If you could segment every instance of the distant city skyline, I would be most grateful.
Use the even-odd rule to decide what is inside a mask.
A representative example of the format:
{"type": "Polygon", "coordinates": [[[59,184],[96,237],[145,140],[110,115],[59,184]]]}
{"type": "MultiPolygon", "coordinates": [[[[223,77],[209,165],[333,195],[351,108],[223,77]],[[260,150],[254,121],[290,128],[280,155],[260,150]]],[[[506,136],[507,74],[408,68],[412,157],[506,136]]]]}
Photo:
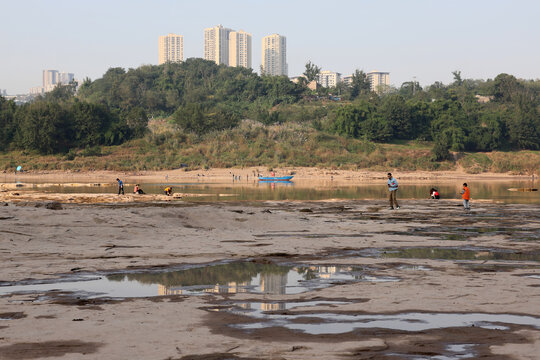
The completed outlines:
{"type": "Polygon", "coordinates": [[[184,35],[184,60],[193,57],[204,58],[203,29],[219,24],[235,29],[242,29],[253,36],[252,67],[257,73],[262,62],[261,39],[269,34],[281,34],[287,37],[288,76],[301,75],[306,62],[310,61],[323,69],[349,75],[357,69],[367,72],[377,69],[391,73],[391,84],[398,87],[404,82],[416,79],[423,86],[439,81],[450,84],[453,70],[460,70],[463,78],[485,79],[493,78],[500,73],[509,73],[519,78],[540,79],[540,48],[536,47],[540,26],[536,18],[540,11],[540,2],[529,0],[488,0],[442,2],[429,0],[382,0],[375,2],[356,0],[344,0],[331,3],[319,0],[275,1],[272,7],[248,0],[194,2],[162,0],[151,1],[133,0],[78,2],[67,0],[42,1],[38,0],[0,1],[0,20],[5,36],[0,37],[0,89],[5,89],[8,94],[26,93],[39,83],[44,69],[68,69],[79,79],[99,79],[110,67],[134,68],[148,64],[157,64],[156,40],[159,36],[171,33],[184,35]],[[58,21],[42,21],[55,18],[59,14],[71,14],[58,21]],[[330,10],[339,16],[328,17],[330,10]]]}

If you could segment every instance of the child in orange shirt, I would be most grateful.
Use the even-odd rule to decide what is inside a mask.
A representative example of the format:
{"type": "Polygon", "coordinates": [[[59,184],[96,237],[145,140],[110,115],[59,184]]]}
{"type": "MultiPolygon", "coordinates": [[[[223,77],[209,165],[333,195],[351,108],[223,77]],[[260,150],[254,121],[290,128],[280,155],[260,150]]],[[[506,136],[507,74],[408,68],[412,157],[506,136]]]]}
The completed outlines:
{"type": "Polygon", "coordinates": [[[462,193],[461,191],[463,201],[464,209],[466,210],[470,210],[469,199],[470,201],[470,191],[467,185],[467,183],[464,183],[463,186],[462,193]]]}

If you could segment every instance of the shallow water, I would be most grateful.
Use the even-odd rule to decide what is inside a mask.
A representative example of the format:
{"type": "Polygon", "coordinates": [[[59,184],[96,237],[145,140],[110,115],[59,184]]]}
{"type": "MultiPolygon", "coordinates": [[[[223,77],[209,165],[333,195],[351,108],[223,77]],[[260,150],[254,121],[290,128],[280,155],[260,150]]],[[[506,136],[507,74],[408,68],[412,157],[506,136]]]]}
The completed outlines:
{"type": "Polygon", "coordinates": [[[42,283],[38,281],[25,284],[15,284],[11,286],[0,286],[0,295],[18,292],[35,292],[62,291],[75,292],[86,298],[103,297],[125,298],[132,297],[147,297],[167,295],[198,295],[206,293],[253,293],[277,295],[286,294],[296,294],[316,289],[330,286],[336,283],[365,281],[375,282],[400,281],[396,278],[385,276],[376,276],[365,272],[362,268],[347,266],[285,266],[270,264],[258,264],[250,262],[236,262],[232,263],[195,267],[174,271],[169,270],[134,273],[123,273],[99,276],[91,275],[86,275],[76,278],[66,278],[59,281],[42,283]]]}
{"type": "Polygon", "coordinates": [[[401,248],[371,249],[363,250],[358,253],[362,256],[368,256],[387,258],[425,259],[444,260],[487,260],[500,261],[523,262],[540,262],[540,253],[536,252],[515,252],[510,250],[475,248],[470,248],[466,249],[462,248],[444,247],[413,247],[411,248],[401,248]]]}
{"type": "MultiPolygon", "coordinates": [[[[376,183],[352,183],[352,185],[337,185],[331,181],[293,181],[289,183],[266,183],[255,181],[251,177],[250,180],[244,180],[215,183],[207,183],[202,180],[198,182],[180,183],[141,183],[140,187],[148,194],[163,194],[163,189],[167,186],[172,186],[175,193],[209,194],[208,196],[190,198],[197,201],[256,200],[315,200],[338,199],[386,199],[388,191],[384,181],[376,183]]],[[[516,188],[531,187],[530,181],[519,181],[501,182],[497,181],[475,182],[469,182],[473,206],[476,199],[498,200],[508,203],[523,203],[540,204],[540,192],[522,192],[508,191],[509,188],[516,188]]],[[[399,187],[398,199],[429,199],[429,188],[436,187],[441,194],[441,199],[460,199],[461,182],[457,180],[455,184],[441,183],[404,184],[399,187]]],[[[48,186],[36,188],[42,191],[61,193],[118,193],[116,184],[99,186],[48,186]]],[[[125,186],[125,193],[132,193],[132,186],[125,186]]],[[[29,184],[29,189],[40,184],[29,184]]]]}
{"type": "Polygon", "coordinates": [[[280,303],[281,307],[269,306],[269,303],[251,302],[238,302],[235,308],[226,310],[262,321],[234,325],[234,327],[247,330],[278,326],[311,334],[337,334],[350,332],[356,329],[377,328],[414,332],[453,327],[467,327],[474,326],[489,329],[504,330],[508,329],[507,324],[525,325],[540,329],[540,318],[529,316],[506,314],[468,313],[421,313],[415,312],[392,314],[346,314],[326,312],[316,312],[310,311],[310,307],[324,304],[317,303],[313,304],[296,302],[286,303],[280,303]],[[274,310],[295,310],[299,313],[293,314],[273,313],[274,310]]]}

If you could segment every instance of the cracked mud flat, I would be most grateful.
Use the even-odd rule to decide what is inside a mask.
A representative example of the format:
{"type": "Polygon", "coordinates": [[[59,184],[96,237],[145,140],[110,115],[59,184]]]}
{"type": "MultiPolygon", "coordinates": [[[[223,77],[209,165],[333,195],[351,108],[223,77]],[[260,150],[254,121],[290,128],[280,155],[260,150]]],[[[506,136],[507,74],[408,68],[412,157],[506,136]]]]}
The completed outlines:
{"type": "MultiPolygon", "coordinates": [[[[540,205],[474,203],[471,213],[466,214],[456,201],[404,201],[399,211],[386,210],[386,201],[206,203],[172,202],[105,204],[61,204],[60,209],[47,208],[43,202],[30,199],[0,207],[0,285],[5,294],[0,297],[0,359],[60,358],[65,359],[377,359],[456,359],[469,358],[512,359],[536,359],[540,351],[540,274],[539,253],[540,205]],[[90,297],[86,293],[49,289],[16,294],[4,289],[38,282],[54,284],[69,276],[118,276],[135,281],[133,274],[170,274],[173,269],[197,269],[234,262],[250,262],[259,270],[271,267],[324,267],[325,286],[312,286],[301,292],[281,291],[284,277],[261,277],[246,290],[230,284],[205,291],[128,298],[90,297]],[[452,319],[435,326],[406,328],[369,321],[401,317],[406,325],[427,325],[432,318],[452,319]],[[363,275],[400,281],[362,281],[336,276],[342,268],[361,269],[363,275]]],[[[189,286],[188,276],[199,277],[198,270],[182,274],[178,283],[161,280],[162,285],[189,286]]],[[[232,278],[237,284],[245,278],[232,278]]],[[[227,279],[211,278],[221,283],[227,279]]]]}

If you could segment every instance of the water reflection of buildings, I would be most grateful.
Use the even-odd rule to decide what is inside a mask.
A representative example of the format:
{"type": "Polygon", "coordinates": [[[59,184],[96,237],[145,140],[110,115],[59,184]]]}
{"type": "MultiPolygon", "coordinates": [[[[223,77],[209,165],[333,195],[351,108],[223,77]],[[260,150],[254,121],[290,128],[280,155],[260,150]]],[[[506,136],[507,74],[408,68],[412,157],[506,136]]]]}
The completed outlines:
{"type": "Polygon", "coordinates": [[[309,266],[307,269],[313,273],[317,275],[317,277],[324,279],[329,279],[333,277],[336,273],[345,272],[350,272],[353,268],[349,266],[316,266],[312,265],[314,266],[309,266]]]}
{"type": "MultiPolygon", "coordinates": [[[[247,287],[251,284],[248,282],[244,282],[238,283],[234,282],[230,282],[225,285],[215,284],[213,287],[209,288],[202,289],[202,292],[211,293],[227,294],[238,293],[243,293],[247,292],[247,287]]],[[[166,286],[158,283],[158,295],[179,295],[184,294],[185,289],[182,285],[176,286],[166,286]]]]}
{"type": "Polygon", "coordinates": [[[260,284],[261,292],[267,294],[278,295],[282,295],[286,293],[287,278],[287,274],[282,274],[264,273],[266,274],[261,274],[260,279],[260,284]]]}
{"type": "MultiPolygon", "coordinates": [[[[259,273],[259,284],[261,293],[271,295],[282,295],[286,294],[288,279],[288,273],[259,273]]],[[[308,267],[296,267],[289,270],[302,275],[306,280],[315,278],[330,279],[338,273],[351,271],[353,267],[345,266],[310,266],[308,267]],[[311,273],[311,278],[307,273],[311,273]]],[[[199,291],[210,293],[223,294],[246,293],[253,284],[249,281],[245,282],[231,282],[224,284],[217,284],[199,291]]],[[[158,295],[179,295],[189,293],[185,286],[180,285],[174,286],[167,286],[158,284],[158,295]]],[[[261,302],[260,305],[262,311],[276,311],[285,309],[285,303],[281,302],[261,302]]],[[[251,309],[251,303],[246,303],[239,306],[247,309],[251,309]]],[[[193,291],[197,291],[196,287],[192,287],[193,291]]]]}

